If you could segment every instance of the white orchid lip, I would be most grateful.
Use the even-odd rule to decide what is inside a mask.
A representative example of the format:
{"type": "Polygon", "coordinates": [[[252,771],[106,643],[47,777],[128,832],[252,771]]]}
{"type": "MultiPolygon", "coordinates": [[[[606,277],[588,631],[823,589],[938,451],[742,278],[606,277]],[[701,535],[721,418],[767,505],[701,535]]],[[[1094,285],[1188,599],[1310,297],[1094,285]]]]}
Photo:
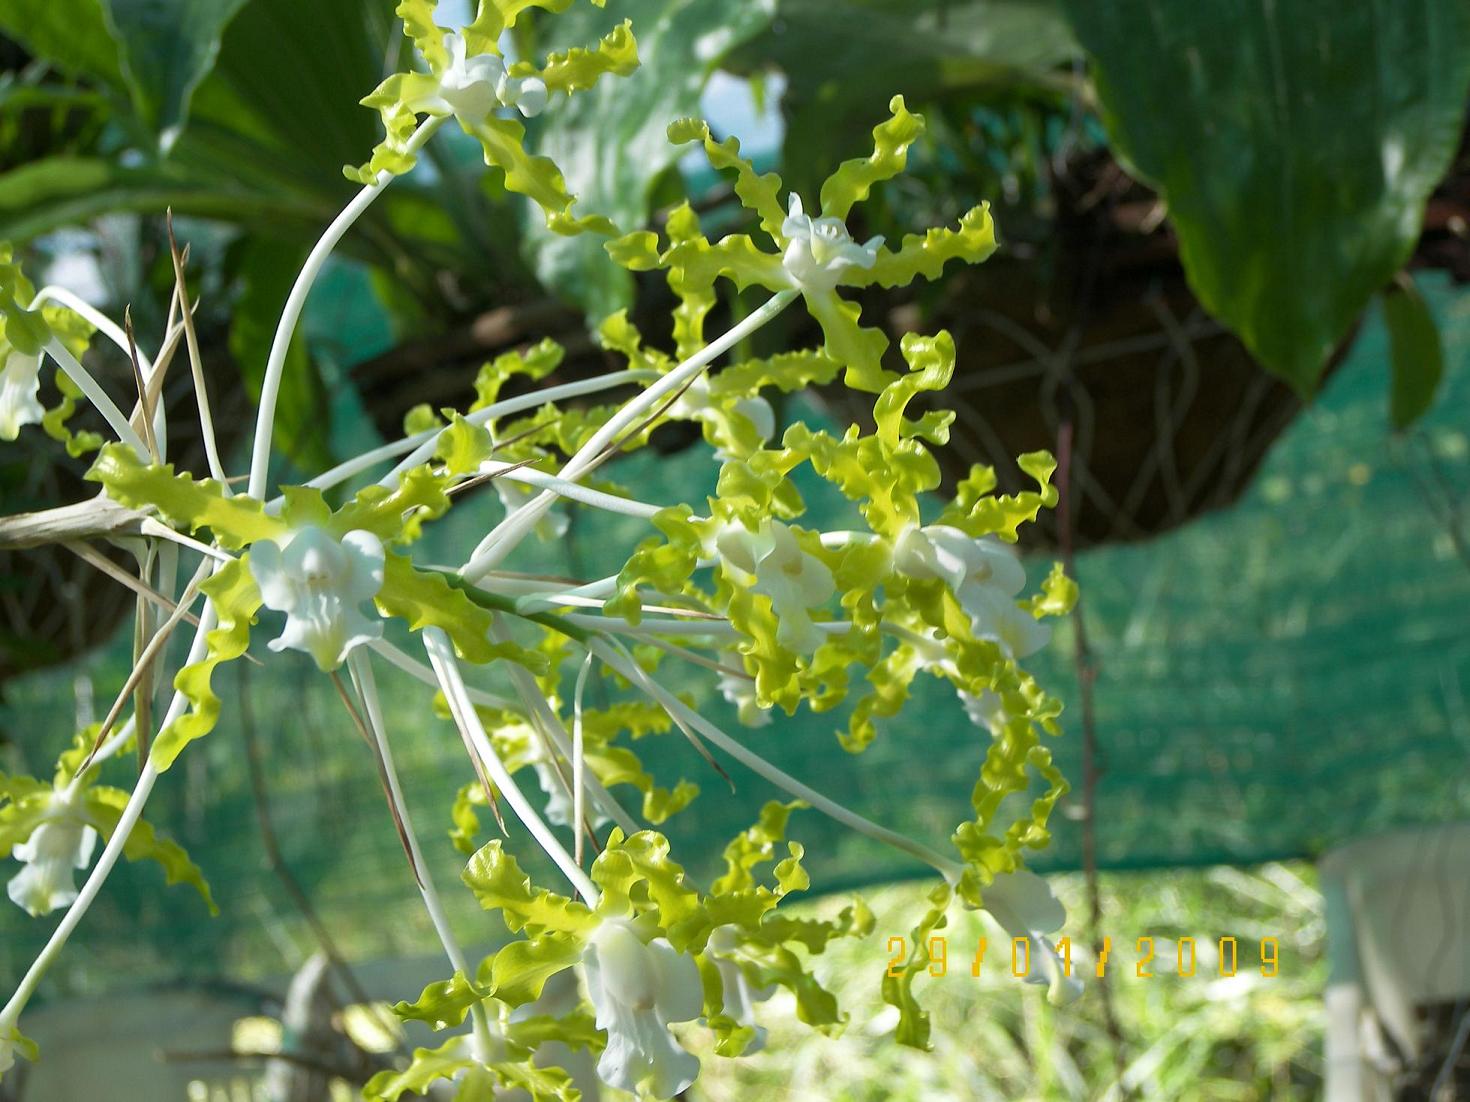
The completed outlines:
{"type": "Polygon", "coordinates": [[[803,549],[790,527],[765,517],[754,532],[737,522],[726,523],[715,535],[714,546],[723,563],[736,580],[770,599],[778,620],[777,639],[781,644],[797,653],[809,655],[823,642],[824,636],[811,617],[810,610],[827,602],[836,593],[836,581],[826,564],[803,549]]]}
{"type": "Polygon", "coordinates": [[[1044,879],[1024,869],[996,875],[992,883],[982,891],[982,906],[1013,937],[1029,937],[1038,943],[1041,968],[1028,975],[1025,982],[1048,985],[1048,1000],[1055,1005],[1064,1005],[1082,994],[1083,984],[1079,978],[1068,975],[1048,935],[1060,930],[1066,919],[1065,908],[1057,899],[1044,879]]]}
{"type": "Polygon", "coordinates": [[[879,234],[860,245],[851,236],[844,222],[836,217],[824,216],[814,218],[804,213],[800,196],[793,192],[789,195],[788,213],[780,229],[787,241],[782,260],[784,268],[795,284],[802,289],[828,291],[834,289],[844,273],[852,267],[871,269],[877,262],[879,249],[885,238],[879,234]]]}
{"type": "Polygon", "coordinates": [[[439,78],[439,94],[455,115],[473,122],[485,120],[498,106],[515,107],[524,117],[532,117],[544,109],[548,99],[548,91],[543,81],[535,77],[518,78],[510,75],[502,58],[492,53],[468,57],[466,42],[461,35],[452,33],[445,36],[444,43],[450,58],[449,65],[439,78]]]}
{"type": "Polygon", "coordinates": [[[248,562],[266,608],[285,613],[288,621],[280,636],[268,644],[273,651],[296,649],[311,654],[323,671],[337,668],[355,646],[382,637],[382,622],[363,613],[360,606],[378,595],[384,580],[384,548],[378,536],[364,530],[354,530],[337,539],[320,527],[307,525],[291,533],[283,542],[261,541],[251,547],[248,562]]]}
{"type": "Polygon", "coordinates": [[[940,579],[950,587],[960,605],[970,617],[975,637],[997,643],[1012,658],[1021,659],[1041,649],[1050,640],[1050,629],[1014,602],[1025,584],[1025,570],[1015,553],[995,539],[972,537],[958,529],[946,525],[908,526],[894,542],[893,569],[914,579],[940,579]]]}
{"type": "Polygon", "coordinates": [[[51,795],[46,819],[34,830],[26,841],[13,846],[12,856],[25,865],[7,884],[8,897],[33,917],[44,915],[75,900],[78,894],[75,882],[75,871],[89,867],[98,838],[97,831],[81,817],[75,800],[63,791],[51,795]]]}
{"type": "Polygon", "coordinates": [[[20,353],[0,337],[0,440],[11,441],[17,439],[20,428],[28,424],[40,424],[45,412],[39,400],[39,378],[40,354],[28,355],[20,353]]]}
{"type": "MultiPolygon", "coordinates": [[[[760,705],[754,681],[748,677],[721,670],[718,675],[717,685],[723,698],[738,709],[738,720],[746,727],[757,728],[769,725],[772,721],[769,711],[760,705]]],[[[745,669],[743,657],[737,650],[725,650],[720,653],[719,660],[722,666],[741,670],[745,669]]]]}
{"type": "Polygon", "coordinates": [[[598,1077],[620,1089],[669,1099],[690,1087],[699,1074],[699,1059],[684,1049],[668,1029],[669,1023],[693,1020],[702,1013],[702,985],[696,963],[689,955],[677,952],[667,940],[657,936],[646,942],[632,919],[612,918],[605,920],[592,935],[583,951],[583,968],[597,1026],[607,1032],[607,1043],[597,1065],[598,1077]]]}

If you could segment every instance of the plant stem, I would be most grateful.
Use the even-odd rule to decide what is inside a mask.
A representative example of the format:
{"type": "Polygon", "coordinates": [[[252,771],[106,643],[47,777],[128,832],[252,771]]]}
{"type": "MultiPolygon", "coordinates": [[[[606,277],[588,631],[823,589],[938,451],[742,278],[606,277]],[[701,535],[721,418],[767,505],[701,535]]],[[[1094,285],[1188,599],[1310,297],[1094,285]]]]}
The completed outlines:
{"type": "MultiPolygon", "coordinates": [[[[593,465],[604,451],[621,433],[699,374],[711,361],[774,318],[797,297],[798,292],[791,290],[778,293],[734,327],[687,359],[627,403],[572,456],[557,475],[564,480],[573,481],[593,465]]],[[[502,561],[527,534],[557,497],[552,491],[544,492],[506,517],[482,541],[460,572],[467,581],[477,581],[502,561]]]]}
{"type": "MultiPolygon", "coordinates": [[[[525,668],[513,663],[509,671],[509,675],[535,732],[550,742],[550,746],[542,745],[558,778],[566,785],[566,779],[555,762],[556,755],[570,762],[574,756],[571,740],[556,714],[540,691],[533,678],[525,668]]],[[[641,829],[631,816],[593,773],[586,777],[587,788],[606,815],[629,836],[641,829]]],[[[500,642],[509,637],[497,626],[492,626],[491,637],[500,642]]],[[[589,640],[585,632],[572,637],[587,647],[589,640]]],[[[564,630],[551,625],[554,630],[564,630]]],[[[566,790],[571,793],[570,784],[566,790]]]]}
{"type": "MultiPolygon", "coordinates": [[[[657,376],[644,369],[629,369],[610,373],[591,379],[541,389],[497,402],[466,415],[466,420],[473,424],[483,425],[498,417],[537,408],[547,403],[594,393],[643,379],[657,376]]],[[[415,435],[388,447],[395,449],[391,454],[408,450],[411,441],[415,449],[379,481],[392,489],[404,472],[431,458],[445,429],[432,429],[415,435]]]]}
{"type": "Polygon", "coordinates": [[[53,337],[45,346],[45,351],[77,386],[102,415],[121,441],[132,447],[146,463],[150,456],[148,448],[118,407],[91,375],[64,346],[59,340],[53,337]]]}
{"type": "MultiPolygon", "coordinates": [[[[393,489],[404,472],[432,457],[444,428],[435,428],[422,431],[369,450],[330,469],[305,484],[321,490],[331,488],[380,462],[407,453],[411,453],[380,480],[381,484],[393,489]]],[[[630,369],[576,382],[546,388],[500,401],[468,414],[465,419],[480,426],[497,417],[536,408],[546,403],[595,392],[652,376],[650,371],[630,369]]],[[[279,496],[268,501],[268,507],[275,508],[285,500],[279,496]]]]}
{"type": "MultiPolygon", "coordinates": [[[[135,354],[146,380],[151,384],[155,371],[155,364],[141,351],[131,348],[125,331],[104,314],[64,287],[49,285],[42,288],[34,297],[29,308],[34,310],[48,300],[63,306],[82,317],[104,335],[126,356],[135,354]]],[[[152,426],[160,447],[166,455],[167,443],[167,429],[165,413],[161,401],[155,411],[152,426]]]]}
{"type": "MultiPolygon", "coordinates": [[[[1082,736],[1082,843],[1083,869],[1089,908],[1088,930],[1095,954],[1102,960],[1102,910],[1096,858],[1096,788],[1102,771],[1098,765],[1094,696],[1097,666],[1086,635],[1083,603],[1080,586],[1072,614],[1074,637],[1074,664],[1080,700],[1082,736]]],[[[1058,438],[1058,540],[1065,572],[1074,583],[1078,582],[1075,559],[1073,530],[1075,441],[1070,409],[1064,415],[1058,438]]],[[[1111,1043],[1119,1092],[1125,1102],[1133,1093],[1125,1078],[1128,1065],[1127,1048],[1106,975],[1100,973],[1098,982],[1105,1027],[1111,1043]]]]}
{"type": "Polygon", "coordinates": [[[573,703],[572,758],[573,774],[573,811],[572,818],[575,841],[575,858],[578,864],[582,864],[583,833],[580,828],[585,818],[585,811],[583,703],[586,681],[591,669],[593,656],[589,650],[576,680],[573,703]]]}
{"type": "MultiPolygon", "coordinates": [[[[453,932],[417,840],[392,757],[370,660],[360,647],[348,654],[348,665],[359,696],[364,703],[367,722],[381,758],[390,796],[395,805],[418,877],[421,896],[451,965],[471,983],[474,976],[453,932]]],[[[492,1049],[488,1018],[483,1005],[477,1000],[471,1007],[474,1023],[475,1056],[482,1062],[488,1060],[492,1049]]]]}
{"type": "MultiPolygon", "coordinates": [[[[309,293],[326,260],[347,231],[396,177],[385,169],[372,183],[365,186],[331,223],[309,253],[284,305],[269,353],[262,385],[253,446],[247,494],[257,498],[262,497],[268,482],[269,462],[276,407],[289,346],[309,293]]],[[[429,117],[415,130],[404,149],[410,156],[424,145],[443,121],[441,117],[429,117]]]]}
{"type": "MultiPolygon", "coordinates": [[[[430,667],[418,661],[394,645],[381,639],[369,641],[368,646],[392,665],[423,683],[438,688],[440,682],[430,667]]],[[[473,703],[503,711],[513,711],[515,707],[514,701],[467,686],[466,692],[473,703]]]]}
{"type": "Polygon", "coordinates": [[[591,489],[533,468],[489,460],[481,465],[481,473],[509,479],[545,489],[562,497],[611,512],[650,520],[661,511],[663,507],[591,489]]]}
{"type": "Polygon", "coordinates": [[[465,687],[448,637],[440,628],[427,628],[423,634],[425,646],[455,720],[476,748],[492,780],[505,796],[512,809],[536,841],[557,865],[590,907],[595,907],[599,898],[598,890],[587,875],[576,863],[528,801],[497,754],[480,721],[477,713],[464,692],[465,687]]]}

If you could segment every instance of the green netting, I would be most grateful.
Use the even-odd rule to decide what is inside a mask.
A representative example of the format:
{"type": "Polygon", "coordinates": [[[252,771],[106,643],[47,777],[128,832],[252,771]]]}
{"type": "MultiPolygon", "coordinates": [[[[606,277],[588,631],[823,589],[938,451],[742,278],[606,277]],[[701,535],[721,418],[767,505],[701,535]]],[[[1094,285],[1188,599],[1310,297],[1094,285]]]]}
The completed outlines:
{"type": "MultiPolygon", "coordinates": [[[[1396,441],[1386,429],[1386,338],[1375,318],[1317,403],[1287,432],[1241,504],[1147,545],[1096,550],[1079,562],[1098,667],[1097,717],[1104,772],[1098,787],[1098,856],[1103,867],[1134,868],[1309,856],[1353,835],[1464,816],[1470,727],[1463,699],[1470,662],[1470,567],[1452,535],[1452,512],[1469,473],[1470,298],[1432,287],[1451,366],[1442,401],[1414,438],[1396,441]]],[[[154,867],[120,869],[65,955],[60,984],[92,987],[169,974],[246,976],[294,967],[313,943],[263,859],[237,715],[227,693],[226,719],[162,781],[148,817],[186,845],[211,880],[225,916],[211,921],[189,890],[165,890],[154,867]]],[[[271,656],[267,670],[237,666],[223,677],[247,676],[256,729],[266,752],[272,814],[286,860],[352,957],[429,952],[435,947],[369,761],[327,684],[300,655],[271,656]]],[[[912,709],[861,757],[840,750],[832,732],[843,716],[797,716],[745,736],[784,768],[883,822],[940,844],[968,811],[968,796],[984,741],[945,686],[925,679],[912,709]]],[[[390,724],[409,795],[437,877],[452,884],[462,861],[446,838],[448,799],[472,775],[453,727],[431,716],[424,688],[386,675],[390,724]]],[[[663,784],[684,773],[700,782],[705,796],[666,826],[680,853],[698,855],[702,873],[772,791],[734,766],[735,796],[677,734],[641,746],[663,784]]],[[[10,684],[2,718],[21,767],[43,772],[73,720],[72,670],[10,684]]],[[[923,870],[806,812],[794,823],[818,891],[920,874],[923,870]]],[[[623,518],[575,525],[564,540],[535,552],[536,568],[590,577],[614,568],[646,530],[640,521],[623,518]]],[[[714,472],[700,457],[635,456],[611,472],[650,500],[699,500],[714,472]]],[[[1069,705],[1064,736],[1052,744],[1066,774],[1081,780],[1070,635],[1065,626],[1031,666],[1069,705]]],[[[12,983],[53,925],[0,907],[0,973],[12,983]]],[[[1039,870],[1076,869],[1081,858],[1075,794],[1054,815],[1055,842],[1033,862],[1039,870]]],[[[461,509],[437,539],[447,560],[500,511],[488,498],[483,511],[461,509]]],[[[499,933],[462,892],[449,893],[470,942],[499,933]]],[[[125,655],[117,648],[88,662],[100,690],[109,694],[122,679],[125,655]]],[[[731,717],[703,678],[686,685],[717,718],[731,717]]]]}

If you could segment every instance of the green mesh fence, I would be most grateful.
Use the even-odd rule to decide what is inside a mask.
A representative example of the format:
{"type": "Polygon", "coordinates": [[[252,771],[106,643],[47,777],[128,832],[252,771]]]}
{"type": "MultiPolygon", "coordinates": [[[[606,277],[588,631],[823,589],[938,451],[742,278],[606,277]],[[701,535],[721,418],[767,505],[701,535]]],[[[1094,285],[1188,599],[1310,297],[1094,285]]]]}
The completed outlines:
{"type": "MultiPolygon", "coordinates": [[[[1454,535],[1459,496],[1470,481],[1470,298],[1438,285],[1430,288],[1446,340],[1449,371],[1441,404],[1412,437],[1395,440],[1386,428],[1386,338],[1376,318],[1367,323],[1349,361],[1275,449],[1243,502],[1147,545],[1095,550],[1079,562],[1097,665],[1098,855],[1103,868],[1139,868],[1308,856],[1354,835],[1463,816],[1467,803],[1470,722],[1463,699],[1470,670],[1470,563],[1454,535]]],[[[162,780],[148,817],[188,847],[211,881],[225,916],[211,920],[189,889],[165,889],[155,867],[120,868],[83,926],[52,983],[81,990],[173,975],[245,977],[292,968],[313,945],[300,917],[265,864],[237,707],[226,692],[225,719],[162,780]]],[[[246,678],[255,731],[264,751],[271,815],[285,859],[351,957],[430,952],[435,947],[369,760],[328,685],[301,655],[272,656],[266,670],[238,664],[221,679],[246,678]]],[[[882,822],[940,844],[969,811],[968,794],[985,741],[943,684],[921,679],[912,708],[861,757],[844,753],[832,735],[838,716],[798,716],[743,735],[782,767],[882,822]]],[[[472,775],[454,728],[432,716],[427,688],[384,673],[390,726],[411,805],[440,883],[453,885],[462,861],[446,837],[448,800],[472,775]]],[[[705,794],[665,828],[700,874],[713,867],[724,844],[774,792],[732,764],[735,795],[676,733],[639,746],[662,784],[688,774],[705,794]]],[[[74,716],[73,670],[10,684],[1,720],[16,745],[7,767],[44,771],[74,716]]],[[[897,855],[849,835],[808,810],[794,820],[793,834],[805,843],[815,890],[836,890],[925,872],[897,855]]],[[[646,530],[640,521],[621,518],[576,523],[566,538],[523,561],[543,570],[591,577],[614,568],[646,530]]],[[[712,467],[696,455],[627,459],[611,475],[653,501],[696,500],[711,488],[712,467]]],[[[1064,735],[1051,744],[1074,786],[1081,780],[1071,636],[1065,624],[1031,667],[1068,705],[1064,735]]],[[[0,905],[0,974],[12,983],[54,924],[0,905]]],[[[1038,870],[1077,869],[1081,851],[1075,792],[1054,815],[1055,842],[1033,861],[1038,870]]],[[[447,561],[500,512],[489,498],[483,511],[462,508],[436,538],[447,561]]],[[[455,919],[471,942],[499,932],[463,892],[451,892],[455,919]]],[[[117,647],[87,662],[102,697],[116,690],[127,659],[117,647]]],[[[717,719],[733,719],[702,676],[684,684],[717,719]]]]}

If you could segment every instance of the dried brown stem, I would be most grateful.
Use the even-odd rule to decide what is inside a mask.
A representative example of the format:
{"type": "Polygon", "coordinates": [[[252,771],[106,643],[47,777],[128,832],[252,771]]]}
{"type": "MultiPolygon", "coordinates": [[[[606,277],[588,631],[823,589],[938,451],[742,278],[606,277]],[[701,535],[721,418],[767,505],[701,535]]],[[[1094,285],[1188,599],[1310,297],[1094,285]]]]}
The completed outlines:
{"type": "MultiPolygon", "coordinates": [[[[1094,694],[1097,666],[1086,635],[1084,609],[1079,586],[1079,595],[1072,612],[1074,635],[1074,659],[1080,702],[1082,734],[1082,834],[1083,868],[1089,907],[1088,935],[1098,959],[1104,959],[1101,934],[1102,914],[1096,855],[1096,789],[1102,770],[1098,764],[1094,694]]],[[[1073,422],[1067,415],[1060,428],[1058,442],[1058,534],[1064,569],[1073,582],[1077,582],[1071,512],[1074,453],[1073,422]]],[[[1106,1031],[1111,1041],[1118,1087],[1122,1100],[1134,1096],[1124,1079],[1128,1064],[1125,1039],[1117,1016],[1106,974],[1099,974],[1098,983],[1106,1031]]]]}

